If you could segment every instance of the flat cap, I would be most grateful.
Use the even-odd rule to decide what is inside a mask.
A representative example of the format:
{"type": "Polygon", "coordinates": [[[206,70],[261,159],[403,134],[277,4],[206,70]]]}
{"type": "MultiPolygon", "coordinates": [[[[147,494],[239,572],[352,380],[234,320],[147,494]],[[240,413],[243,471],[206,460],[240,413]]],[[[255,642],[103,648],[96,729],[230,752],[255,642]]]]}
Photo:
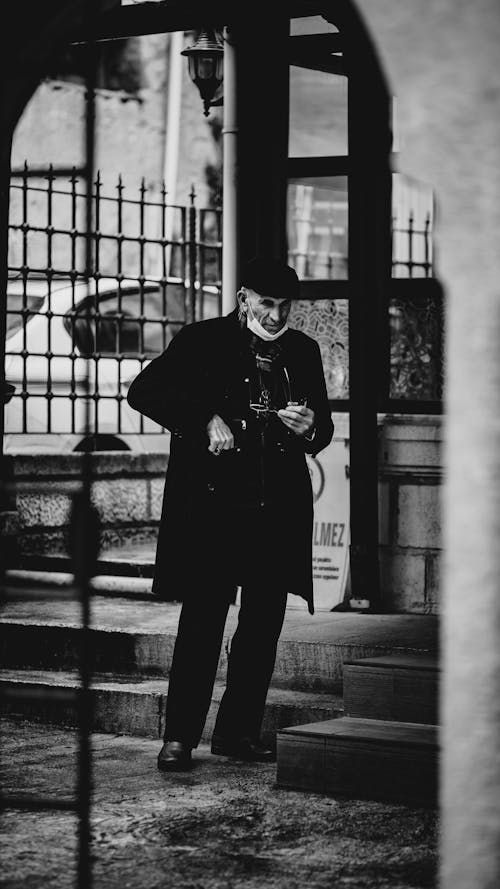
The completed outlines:
{"type": "Polygon", "coordinates": [[[294,269],[282,261],[268,257],[254,257],[243,265],[241,273],[241,285],[250,288],[260,295],[283,299],[299,299],[299,279],[294,269]]]}

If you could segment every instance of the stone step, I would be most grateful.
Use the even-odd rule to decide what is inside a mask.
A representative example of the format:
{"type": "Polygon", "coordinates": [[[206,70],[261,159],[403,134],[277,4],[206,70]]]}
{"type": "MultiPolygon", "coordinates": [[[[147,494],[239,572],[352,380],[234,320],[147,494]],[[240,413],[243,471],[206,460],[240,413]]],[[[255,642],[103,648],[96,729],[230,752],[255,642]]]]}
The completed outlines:
{"type": "MultiPolygon", "coordinates": [[[[107,628],[92,628],[90,640],[93,672],[104,672],[141,678],[168,675],[176,637],[174,628],[169,632],[149,633],[107,628]]],[[[82,632],[78,626],[6,621],[1,622],[3,641],[2,663],[8,668],[59,669],[77,669],[82,632]]],[[[353,646],[334,643],[314,643],[283,638],[279,642],[273,680],[274,686],[306,691],[341,692],[343,663],[352,658],[353,646]]],[[[221,679],[226,675],[228,647],[232,630],[227,630],[219,661],[217,677],[221,679]]],[[[357,647],[357,654],[364,653],[357,647]]]]}
{"type": "MultiPolygon", "coordinates": [[[[153,547],[142,549],[127,546],[122,549],[115,549],[103,552],[97,561],[97,574],[111,574],[117,577],[137,577],[152,578],[154,573],[155,559],[155,552],[153,547]]],[[[12,570],[13,575],[18,571],[31,571],[37,574],[44,572],[72,574],[73,562],[70,556],[60,555],[19,555],[17,568],[12,570]]]]}
{"type": "MultiPolygon", "coordinates": [[[[273,685],[304,691],[342,692],[343,663],[366,657],[396,653],[423,653],[436,650],[438,625],[435,617],[407,615],[370,615],[321,613],[311,616],[305,610],[288,608],[278,648],[273,685]]],[[[140,677],[168,676],[176,636],[180,605],[155,601],[139,601],[95,595],[90,600],[91,626],[91,645],[94,672],[140,677]]],[[[81,606],[72,596],[75,590],[65,588],[35,600],[21,588],[12,588],[3,606],[0,620],[3,638],[3,664],[7,669],[76,669],[81,636],[81,606]]],[[[219,664],[218,678],[224,678],[227,664],[227,652],[238,618],[238,606],[230,606],[219,664]]]]}
{"type": "Polygon", "coordinates": [[[438,746],[438,730],[436,726],[370,719],[344,717],[337,719],[286,728],[277,732],[277,787],[311,791],[360,799],[387,801],[415,805],[435,805],[437,798],[438,746]]]}
{"type": "MultiPolygon", "coordinates": [[[[96,569],[98,575],[110,575],[140,578],[152,578],[154,573],[155,559],[155,545],[149,542],[142,544],[131,542],[123,546],[104,549],[99,556],[96,569]]],[[[72,570],[72,560],[70,556],[59,554],[19,554],[17,568],[24,571],[43,572],[61,572],[70,574],[72,570]]]]}
{"type": "MultiPolygon", "coordinates": [[[[68,595],[77,593],[74,587],[74,574],[56,567],[51,570],[11,569],[6,572],[6,582],[11,589],[14,598],[44,598],[44,591],[48,590],[67,591],[68,595]]],[[[95,575],[90,581],[90,588],[94,593],[110,597],[126,598],[142,600],[153,600],[154,596],[152,592],[152,577],[135,575],[131,572],[122,574],[109,571],[95,575]]]]}
{"type": "Polygon", "coordinates": [[[404,722],[423,723],[434,725],[438,724],[439,664],[436,656],[421,654],[397,654],[366,658],[344,663],[343,682],[345,716],[404,722]]]}
{"type": "MultiPolygon", "coordinates": [[[[153,679],[138,681],[131,676],[118,681],[116,677],[101,675],[93,679],[91,689],[92,713],[91,730],[162,739],[164,731],[164,716],[168,682],[164,679],[153,679]]],[[[1,670],[0,675],[0,701],[3,714],[20,714],[29,719],[37,719],[45,723],[70,727],[78,725],[78,706],[80,683],[77,671],[51,671],[1,670]]],[[[336,718],[342,714],[342,699],[338,696],[271,688],[268,695],[263,724],[263,736],[266,741],[274,740],[277,730],[285,726],[336,718]]],[[[201,740],[207,741],[211,738],[218,706],[224,690],[224,684],[219,682],[214,687],[211,704],[201,740]]]]}

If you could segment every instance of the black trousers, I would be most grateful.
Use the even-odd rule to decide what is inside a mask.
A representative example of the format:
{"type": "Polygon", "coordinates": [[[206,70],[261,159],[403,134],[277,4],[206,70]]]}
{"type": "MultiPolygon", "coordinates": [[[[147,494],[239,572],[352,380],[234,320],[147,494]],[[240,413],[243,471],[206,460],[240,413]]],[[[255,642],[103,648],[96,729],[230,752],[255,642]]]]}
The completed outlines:
{"type": "MultiPolygon", "coordinates": [[[[260,733],[266,698],[275,663],[277,645],[285,616],[287,592],[270,588],[260,583],[242,588],[237,627],[231,640],[228,660],[226,688],[219,707],[214,733],[227,738],[249,737],[257,739],[260,733]]],[[[182,607],[170,673],[166,710],[165,740],[180,740],[192,747],[198,746],[210,705],[229,606],[229,598],[211,594],[207,589],[204,596],[197,596],[187,600],[182,607]]]]}

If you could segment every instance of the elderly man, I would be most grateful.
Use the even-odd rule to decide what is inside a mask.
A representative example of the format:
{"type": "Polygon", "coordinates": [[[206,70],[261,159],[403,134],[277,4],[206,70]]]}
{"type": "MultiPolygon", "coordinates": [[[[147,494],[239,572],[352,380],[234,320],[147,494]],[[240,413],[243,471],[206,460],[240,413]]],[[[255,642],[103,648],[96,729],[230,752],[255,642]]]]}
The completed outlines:
{"type": "Polygon", "coordinates": [[[241,604],[228,658],[226,689],[219,706],[211,747],[212,753],[254,761],[272,761],[275,752],[263,744],[259,734],[289,593],[304,597],[312,615],[312,491],[305,453],[315,454],[331,441],[333,430],[319,349],[315,341],[286,325],[292,301],[300,296],[296,271],[278,260],[255,258],[243,268],[237,308],[227,316],[187,325],[176,335],[164,353],[150,363],[132,383],[127,397],[131,406],[171,431],[171,443],[153,589],[160,598],[183,602],[169,680],[164,744],[157,759],[160,770],[186,770],[192,766],[192,750],[199,742],[211,700],[229,605],[235,601],[236,588],[241,586],[241,604]]]}

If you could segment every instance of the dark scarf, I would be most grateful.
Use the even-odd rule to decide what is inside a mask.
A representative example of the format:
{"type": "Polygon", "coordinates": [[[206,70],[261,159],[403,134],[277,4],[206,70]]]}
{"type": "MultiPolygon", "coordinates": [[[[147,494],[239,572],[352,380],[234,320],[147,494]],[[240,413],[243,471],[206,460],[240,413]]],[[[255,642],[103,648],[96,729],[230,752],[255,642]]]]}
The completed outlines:
{"type": "Polygon", "coordinates": [[[283,407],[290,398],[288,375],[285,368],[283,349],[279,340],[267,342],[245,328],[245,332],[250,353],[255,363],[256,374],[259,384],[259,392],[260,400],[268,401],[274,407],[283,407]]]}

